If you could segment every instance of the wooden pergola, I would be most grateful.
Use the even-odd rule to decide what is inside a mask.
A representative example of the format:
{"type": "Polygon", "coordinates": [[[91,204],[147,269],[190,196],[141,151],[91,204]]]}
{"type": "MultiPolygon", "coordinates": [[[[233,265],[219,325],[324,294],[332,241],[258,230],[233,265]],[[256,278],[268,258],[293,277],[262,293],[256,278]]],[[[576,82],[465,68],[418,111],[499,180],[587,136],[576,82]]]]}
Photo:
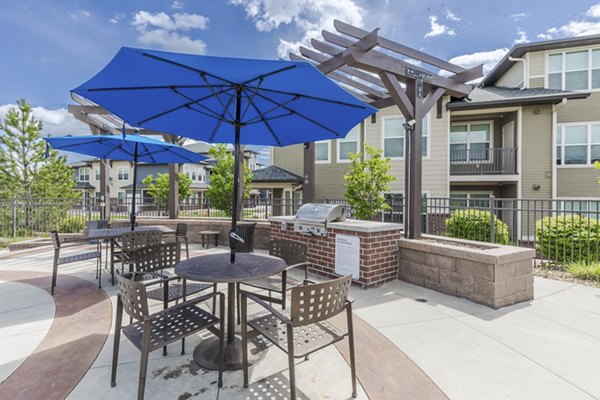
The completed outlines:
{"type": "MultiPolygon", "coordinates": [[[[291,60],[306,60],[312,62],[319,70],[338,82],[357,97],[376,108],[380,109],[396,105],[405,119],[405,177],[406,207],[404,215],[405,237],[417,240],[421,235],[421,225],[420,221],[422,194],[421,188],[422,174],[421,150],[422,144],[422,120],[437,103],[439,119],[441,118],[442,96],[447,95],[463,99],[472,91],[473,86],[466,83],[483,76],[483,65],[467,69],[380,36],[377,29],[370,32],[337,20],[333,22],[337,33],[322,30],[323,40],[315,39],[311,41],[312,48],[300,47],[300,54],[289,54],[291,60]]],[[[310,201],[314,199],[314,146],[308,142],[305,146],[304,167],[304,197],[310,201]]]]}

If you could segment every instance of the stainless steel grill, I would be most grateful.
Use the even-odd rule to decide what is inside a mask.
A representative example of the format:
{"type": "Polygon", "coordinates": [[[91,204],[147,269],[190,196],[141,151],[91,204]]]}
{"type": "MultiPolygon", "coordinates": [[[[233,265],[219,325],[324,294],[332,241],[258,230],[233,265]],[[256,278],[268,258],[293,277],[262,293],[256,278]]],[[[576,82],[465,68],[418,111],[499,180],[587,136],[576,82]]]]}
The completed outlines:
{"type": "Polygon", "coordinates": [[[332,222],[343,221],[345,220],[345,209],[344,205],[334,204],[308,203],[299,208],[295,216],[294,231],[301,234],[321,236],[326,236],[328,223],[332,222]]]}

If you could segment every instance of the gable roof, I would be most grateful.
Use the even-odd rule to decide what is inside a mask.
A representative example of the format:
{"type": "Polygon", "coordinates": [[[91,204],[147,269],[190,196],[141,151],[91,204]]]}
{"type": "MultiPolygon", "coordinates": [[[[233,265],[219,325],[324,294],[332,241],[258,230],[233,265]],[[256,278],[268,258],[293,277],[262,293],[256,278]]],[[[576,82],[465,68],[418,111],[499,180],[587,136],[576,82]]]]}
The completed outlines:
{"type": "Polygon", "coordinates": [[[523,105],[546,104],[554,104],[558,103],[564,99],[582,99],[587,98],[590,94],[589,92],[556,90],[554,89],[536,88],[526,89],[489,86],[491,87],[476,87],[467,98],[450,102],[446,105],[448,110],[472,109],[523,105]]]}
{"type": "Polygon", "coordinates": [[[600,44],[600,34],[566,38],[543,41],[531,43],[527,43],[515,45],[484,78],[480,84],[484,86],[491,86],[505,73],[514,65],[515,61],[510,61],[510,58],[520,58],[529,52],[538,51],[556,50],[571,47],[593,45],[600,44]]]}
{"type": "Polygon", "coordinates": [[[297,175],[279,167],[273,165],[262,169],[255,170],[253,173],[253,182],[294,182],[301,183],[303,182],[303,178],[297,175]]]}

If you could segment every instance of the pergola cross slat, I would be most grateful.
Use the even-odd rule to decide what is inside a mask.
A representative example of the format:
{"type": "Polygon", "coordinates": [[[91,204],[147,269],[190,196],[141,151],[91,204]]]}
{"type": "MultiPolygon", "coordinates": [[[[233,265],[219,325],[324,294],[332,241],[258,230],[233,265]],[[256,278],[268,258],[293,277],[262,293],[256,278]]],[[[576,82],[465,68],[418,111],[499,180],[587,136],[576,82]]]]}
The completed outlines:
{"type": "MultiPolygon", "coordinates": [[[[405,175],[406,209],[404,216],[405,237],[413,239],[421,238],[422,137],[423,119],[445,94],[460,98],[468,96],[474,86],[465,83],[483,76],[483,65],[467,69],[449,62],[383,37],[379,37],[379,30],[367,31],[337,20],[333,23],[337,33],[322,31],[323,40],[315,39],[311,40],[313,49],[300,47],[300,55],[290,54],[290,58],[306,60],[313,63],[319,70],[341,83],[351,92],[359,94],[361,99],[368,98],[368,103],[379,109],[396,105],[405,119],[405,175]]],[[[314,165],[306,165],[308,161],[315,159],[307,154],[314,151],[314,146],[306,145],[305,150],[305,191],[314,195],[314,165]]]]}

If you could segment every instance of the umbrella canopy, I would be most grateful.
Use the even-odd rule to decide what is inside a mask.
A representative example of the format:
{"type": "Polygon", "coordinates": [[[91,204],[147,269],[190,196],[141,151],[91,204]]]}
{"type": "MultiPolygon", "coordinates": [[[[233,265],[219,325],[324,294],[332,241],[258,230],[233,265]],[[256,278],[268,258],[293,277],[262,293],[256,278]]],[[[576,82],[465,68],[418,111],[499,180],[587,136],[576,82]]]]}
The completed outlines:
{"type": "MultiPolygon", "coordinates": [[[[100,105],[133,126],[211,142],[235,144],[234,198],[232,210],[232,229],[229,237],[236,238],[236,234],[240,144],[281,146],[321,140],[343,138],[356,124],[377,111],[344,90],[307,62],[302,61],[264,60],[215,57],[128,48],[122,48],[108,65],[95,76],[72,92],[100,105]]],[[[235,260],[236,241],[230,238],[231,262],[235,260]]]]}
{"type": "Polygon", "coordinates": [[[126,135],[122,136],[110,135],[92,135],[90,136],[78,136],[50,137],[44,138],[54,149],[77,153],[104,159],[130,161],[134,163],[132,206],[131,219],[131,230],[135,225],[135,204],[137,177],[137,162],[154,163],[197,163],[208,158],[205,156],[196,154],[177,145],[138,135],[126,135]]]}

